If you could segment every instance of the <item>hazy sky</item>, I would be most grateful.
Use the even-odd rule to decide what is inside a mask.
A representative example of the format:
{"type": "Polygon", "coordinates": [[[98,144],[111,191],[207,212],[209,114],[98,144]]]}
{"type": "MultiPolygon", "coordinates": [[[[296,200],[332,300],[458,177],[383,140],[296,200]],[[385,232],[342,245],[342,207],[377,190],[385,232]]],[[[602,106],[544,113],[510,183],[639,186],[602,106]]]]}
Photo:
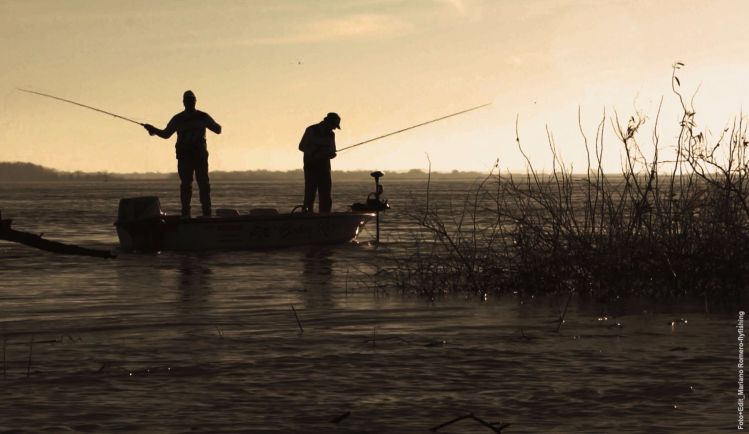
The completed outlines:
{"type": "MultiPolygon", "coordinates": [[[[678,60],[686,64],[679,78],[689,97],[700,87],[695,99],[698,123],[720,132],[749,99],[747,22],[749,1],[386,0],[254,1],[0,1],[0,85],[0,161],[28,161],[63,170],[135,172],[176,170],[173,141],[153,138],[137,125],[67,104],[19,92],[19,86],[71,99],[161,127],[181,108],[181,92],[191,88],[197,95],[199,108],[209,113],[224,127],[223,135],[207,134],[212,170],[289,169],[302,167],[297,145],[305,126],[320,121],[329,110],[341,113],[343,129],[336,134],[339,148],[482,103],[493,102],[490,107],[378,141],[340,154],[333,168],[396,170],[427,167],[427,152],[435,170],[487,170],[498,157],[501,167],[516,170],[525,168],[515,143],[516,115],[523,145],[538,167],[548,167],[551,160],[546,139],[547,125],[567,162],[583,169],[585,153],[577,124],[579,106],[586,134],[593,136],[604,110],[625,119],[638,110],[647,116],[651,128],[662,96],[661,144],[671,144],[678,118],[677,102],[671,92],[671,65],[678,60]]],[[[619,165],[619,148],[609,139],[607,163],[615,171],[619,165]]]]}

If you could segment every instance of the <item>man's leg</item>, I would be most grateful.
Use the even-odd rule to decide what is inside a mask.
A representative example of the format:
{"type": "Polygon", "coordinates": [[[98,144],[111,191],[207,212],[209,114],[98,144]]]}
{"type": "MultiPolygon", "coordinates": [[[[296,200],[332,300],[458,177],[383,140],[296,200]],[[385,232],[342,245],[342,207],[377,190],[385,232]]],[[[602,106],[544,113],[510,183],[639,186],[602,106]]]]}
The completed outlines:
{"type": "Polygon", "coordinates": [[[304,209],[309,212],[313,212],[313,207],[314,205],[317,186],[315,175],[315,170],[313,166],[305,164],[304,169],[304,177],[305,181],[304,192],[304,209]]]}
{"type": "Polygon", "coordinates": [[[318,175],[318,182],[317,184],[319,192],[319,211],[322,213],[327,213],[331,212],[332,206],[332,199],[331,194],[332,186],[331,173],[329,167],[320,167],[318,175]]]}
{"type": "Polygon", "coordinates": [[[181,210],[181,215],[188,217],[190,216],[190,207],[192,192],[192,186],[194,167],[191,160],[184,158],[178,160],[178,172],[180,179],[180,197],[182,209],[181,210]]]}
{"type": "Polygon", "coordinates": [[[195,176],[199,189],[200,201],[201,203],[203,216],[211,216],[211,209],[210,186],[208,172],[208,160],[206,158],[196,162],[195,169],[195,176]]]}

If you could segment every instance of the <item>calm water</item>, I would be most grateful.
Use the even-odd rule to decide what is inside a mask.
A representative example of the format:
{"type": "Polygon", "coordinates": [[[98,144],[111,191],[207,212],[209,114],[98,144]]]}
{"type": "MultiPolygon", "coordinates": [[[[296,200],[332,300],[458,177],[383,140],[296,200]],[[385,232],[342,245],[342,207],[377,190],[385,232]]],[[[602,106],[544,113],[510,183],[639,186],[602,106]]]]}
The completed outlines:
{"type": "MultiPolygon", "coordinates": [[[[4,339],[0,389],[0,432],[241,432],[422,433],[457,416],[473,413],[487,421],[513,424],[504,433],[715,432],[736,430],[737,348],[735,311],[707,316],[697,310],[659,306],[608,307],[573,305],[559,334],[554,321],[564,300],[452,300],[432,303],[392,291],[372,291],[371,267],[407,246],[408,233],[415,229],[402,212],[425,187],[423,182],[389,182],[385,177],[386,192],[394,207],[384,218],[385,245],[377,250],[369,244],[374,227],[362,234],[361,243],[327,248],[304,248],[262,252],[222,252],[199,254],[120,255],[113,260],[53,255],[0,241],[0,339],[4,339]],[[330,420],[350,412],[338,425],[330,420]],[[301,334],[292,305],[304,330],[301,334]],[[672,319],[689,321],[671,326],[672,319]]],[[[166,211],[179,211],[177,182],[112,182],[100,184],[25,184],[0,186],[0,210],[18,229],[45,233],[45,237],[91,247],[114,249],[118,243],[113,226],[119,197],[152,194],[160,196],[166,211]]],[[[231,208],[276,207],[285,211],[300,202],[301,183],[213,183],[214,206],[231,208]]],[[[335,184],[334,208],[362,200],[372,187],[370,181],[335,184]]],[[[446,433],[488,433],[487,428],[467,419],[438,431],[446,433]]],[[[432,194],[446,196],[470,189],[471,183],[434,183],[432,194]]]]}

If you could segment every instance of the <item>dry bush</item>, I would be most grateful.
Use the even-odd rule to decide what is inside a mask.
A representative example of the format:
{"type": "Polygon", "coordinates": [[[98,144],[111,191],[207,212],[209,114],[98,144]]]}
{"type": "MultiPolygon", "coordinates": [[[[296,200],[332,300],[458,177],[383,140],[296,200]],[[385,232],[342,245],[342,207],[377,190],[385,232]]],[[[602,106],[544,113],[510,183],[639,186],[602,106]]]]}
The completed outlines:
{"type": "MultiPolygon", "coordinates": [[[[388,272],[393,282],[402,289],[433,297],[459,292],[479,294],[516,292],[525,295],[570,291],[608,300],[619,297],[641,297],[676,300],[700,297],[734,303],[749,283],[749,216],[747,174],[748,167],[746,126],[741,119],[710,144],[696,128],[694,110],[682,98],[676,73],[682,65],[674,65],[674,91],[682,105],[681,133],[675,145],[675,160],[660,161],[656,119],[652,139],[653,155],[645,155],[638,141],[644,118],[638,114],[621,123],[616,114],[610,119],[626,157],[620,174],[612,175],[603,172],[603,134],[607,118],[604,113],[592,143],[582,134],[588,157],[587,173],[576,175],[564,165],[551,134],[547,134],[554,163],[551,173],[539,174],[526,156],[528,171],[522,177],[491,172],[459,205],[428,203],[411,217],[422,227],[411,251],[397,258],[388,272]]],[[[520,138],[516,135],[517,144],[522,153],[520,138]]]]}

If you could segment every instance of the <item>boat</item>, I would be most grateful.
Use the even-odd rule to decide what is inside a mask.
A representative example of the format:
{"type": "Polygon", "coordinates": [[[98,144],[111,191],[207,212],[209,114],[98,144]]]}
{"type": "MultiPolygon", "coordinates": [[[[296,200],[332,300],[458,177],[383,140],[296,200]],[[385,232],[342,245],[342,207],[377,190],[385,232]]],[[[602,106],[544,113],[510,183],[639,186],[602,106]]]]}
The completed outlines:
{"type": "Polygon", "coordinates": [[[218,209],[215,216],[187,218],[177,215],[169,215],[162,211],[158,197],[145,196],[120,199],[118,217],[115,225],[122,250],[130,252],[149,252],[167,250],[178,251],[239,250],[269,249],[295,246],[345,243],[355,240],[363,226],[371,219],[376,217],[376,212],[362,211],[312,213],[293,210],[287,214],[269,208],[255,209],[244,215],[234,210],[218,209]]]}

